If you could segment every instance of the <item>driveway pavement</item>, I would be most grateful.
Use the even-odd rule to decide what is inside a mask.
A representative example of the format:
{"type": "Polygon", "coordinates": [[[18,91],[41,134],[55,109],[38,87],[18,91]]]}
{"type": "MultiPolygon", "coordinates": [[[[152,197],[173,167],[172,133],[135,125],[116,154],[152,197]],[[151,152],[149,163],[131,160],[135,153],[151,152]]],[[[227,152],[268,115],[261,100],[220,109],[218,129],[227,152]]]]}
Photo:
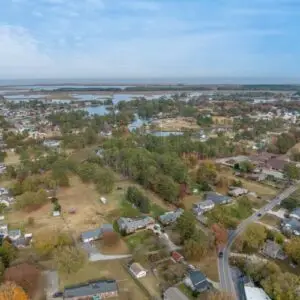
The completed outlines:
{"type": "Polygon", "coordinates": [[[45,289],[47,297],[48,300],[57,299],[59,298],[53,298],[52,295],[57,292],[59,291],[59,284],[58,275],[57,271],[46,271],[42,273],[44,274],[46,286],[45,289]]]}

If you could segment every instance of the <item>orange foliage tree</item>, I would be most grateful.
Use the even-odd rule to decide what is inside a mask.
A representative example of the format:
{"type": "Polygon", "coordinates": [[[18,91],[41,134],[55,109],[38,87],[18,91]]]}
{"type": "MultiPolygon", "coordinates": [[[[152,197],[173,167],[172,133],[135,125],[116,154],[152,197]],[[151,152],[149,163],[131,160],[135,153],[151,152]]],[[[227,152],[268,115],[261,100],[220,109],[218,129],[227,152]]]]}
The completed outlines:
{"type": "Polygon", "coordinates": [[[29,298],[21,287],[12,282],[7,281],[1,285],[0,288],[0,300],[29,300],[29,298]]]}
{"type": "Polygon", "coordinates": [[[215,242],[216,246],[225,245],[228,239],[228,233],[226,229],[222,225],[218,224],[213,224],[211,229],[214,233],[215,238],[215,242]]]}

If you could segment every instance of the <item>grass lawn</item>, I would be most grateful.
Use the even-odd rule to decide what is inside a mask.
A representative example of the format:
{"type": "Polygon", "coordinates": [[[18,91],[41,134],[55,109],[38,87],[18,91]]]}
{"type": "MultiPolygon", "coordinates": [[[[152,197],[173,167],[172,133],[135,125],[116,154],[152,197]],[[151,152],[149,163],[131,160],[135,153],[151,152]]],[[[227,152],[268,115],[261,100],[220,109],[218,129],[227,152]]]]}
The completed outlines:
{"type": "Polygon", "coordinates": [[[150,215],[151,213],[152,217],[156,218],[161,215],[163,214],[168,210],[166,210],[160,206],[154,203],[152,205],[151,203],[150,215]]]}
{"type": "Polygon", "coordinates": [[[212,255],[208,254],[204,257],[198,262],[190,262],[194,265],[210,279],[210,280],[218,282],[219,280],[218,268],[217,261],[217,257],[215,253],[211,253],[211,254],[212,255]]]}
{"type": "Polygon", "coordinates": [[[157,297],[159,299],[161,294],[160,289],[159,283],[160,285],[160,283],[155,276],[151,274],[147,274],[147,276],[143,278],[138,279],[149,292],[153,297],[157,297]]]}
{"type": "Polygon", "coordinates": [[[148,230],[143,230],[138,232],[125,237],[126,238],[124,238],[130,250],[134,250],[138,245],[147,245],[149,249],[148,250],[148,251],[152,251],[157,250],[155,243],[147,244],[147,241],[151,241],[152,238],[157,238],[157,237],[152,231],[148,230]]]}
{"type": "Polygon", "coordinates": [[[199,202],[202,198],[203,200],[203,193],[199,193],[197,194],[189,195],[185,197],[184,196],[183,202],[185,209],[190,210],[192,209],[194,203],[199,202]]]}
{"type": "Polygon", "coordinates": [[[274,215],[268,214],[264,215],[260,220],[260,222],[262,222],[268,225],[276,227],[280,225],[281,219],[278,217],[274,215]]]}
{"type": "Polygon", "coordinates": [[[192,291],[187,287],[186,287],[184,283],[180,283],[182,284],[178,285],[178,289],[190,299],[198,299],[195,297],[193,297],[192,291]]]}
{"type": "MultiPolygon", "coordinates": [[[[121,261],[117,261],[103,261],[88,263],[80,270],[77,273],[68,275],[60,274],[60,288],[70,285],[82,283],[86,282],[90,280],[101,279],[113,279],[117,280],[121,295],[120,299],[122,299],[122,294],[127,292],[125,290],[130,291],[130,299],[135,300],[146,300],[147,298],[139,287],[134,281],[128,273],[123,267],[121,261]]],[[[125,296],[123,299],[126,299],[125,296]]]]}

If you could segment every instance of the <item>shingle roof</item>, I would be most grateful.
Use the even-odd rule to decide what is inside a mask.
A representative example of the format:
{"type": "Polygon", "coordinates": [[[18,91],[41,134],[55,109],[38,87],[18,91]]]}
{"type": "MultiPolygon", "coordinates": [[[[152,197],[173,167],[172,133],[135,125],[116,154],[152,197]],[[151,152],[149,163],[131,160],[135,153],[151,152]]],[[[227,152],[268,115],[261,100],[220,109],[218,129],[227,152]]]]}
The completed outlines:
{"type": "Polygon", "coordinates": [[[131,272],[132,272],[136,275],[137,275],[142,271],[146,271],[139,263],[135,262],[131,264],[130,268],[131,272]]]}
{"type": "Polygon", "coordinates": [[[205,195],[205,200],[210,200],[214,202],[215,204],[219,204],[225,201],[229,201],[231,198],[227,196],[223,195],[213,192],[207,192],[205,195]]]}
{"type": "Polygon", "coordinates": [[[84,284],[69,287],[65,288],[64,293],[64,298],[78,297],[82,297],[96,294],[100,294],[108,292],[113,292],[118,290],[117,284],[115,280],[97,280],[99,281],[94,281],[84,284]]]}
{"type": "Polygon", "coordinates": [[[101,238],[102,234],[105,232],[110,232],[114,230],[112,225],[110,224],[104,224],[100,227],[89,231],[84,232],[81,234],[81,238],[84,240],[86,239],[97,238],[101,238]]]}
{"type": "Polygon", "coordinates": [[[300,208],[299,207],[295,209],[289,214],[291,214],[296,215],[300,217],[300,208]]]}
{"type": "Polygon", "coordinates": [[[206,279],[206,277],[203,273],[198,270],[194,270],[189,272],[189,276],[192,283],[196,290],[201,289],[207,285],[208,283],[206,279]]]}
{"type": "Polygon", "coordinates": [[[269,240],[267,240],[264,246],[263,251],[266,255],[273,256],[277,255],[277,253],[281,250],[281,246],[276,243],[276,242],[269,240]]]}

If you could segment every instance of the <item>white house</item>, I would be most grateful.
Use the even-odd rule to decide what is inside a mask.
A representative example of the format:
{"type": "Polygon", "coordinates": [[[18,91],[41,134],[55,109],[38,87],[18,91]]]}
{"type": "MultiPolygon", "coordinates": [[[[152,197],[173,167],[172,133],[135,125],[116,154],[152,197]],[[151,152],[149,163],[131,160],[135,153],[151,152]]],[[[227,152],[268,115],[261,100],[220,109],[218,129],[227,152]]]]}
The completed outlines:
{"type": "Polygon", "coordinates": [[[146,276],[147,275],[147,271],[138,263],[134,262],[135,263],[132,263],[129,269],[132,274],[137,278],[141,278],[146,276]]]}
{"type": "Polygon", "coordinates": [[[196,215],[200,215],[207,211],[211,210],[213,209],[215,205],[213,201],[211,200],[205,200],[207,201],[202,201],[193,204],[193,211],[196,215]]]}

